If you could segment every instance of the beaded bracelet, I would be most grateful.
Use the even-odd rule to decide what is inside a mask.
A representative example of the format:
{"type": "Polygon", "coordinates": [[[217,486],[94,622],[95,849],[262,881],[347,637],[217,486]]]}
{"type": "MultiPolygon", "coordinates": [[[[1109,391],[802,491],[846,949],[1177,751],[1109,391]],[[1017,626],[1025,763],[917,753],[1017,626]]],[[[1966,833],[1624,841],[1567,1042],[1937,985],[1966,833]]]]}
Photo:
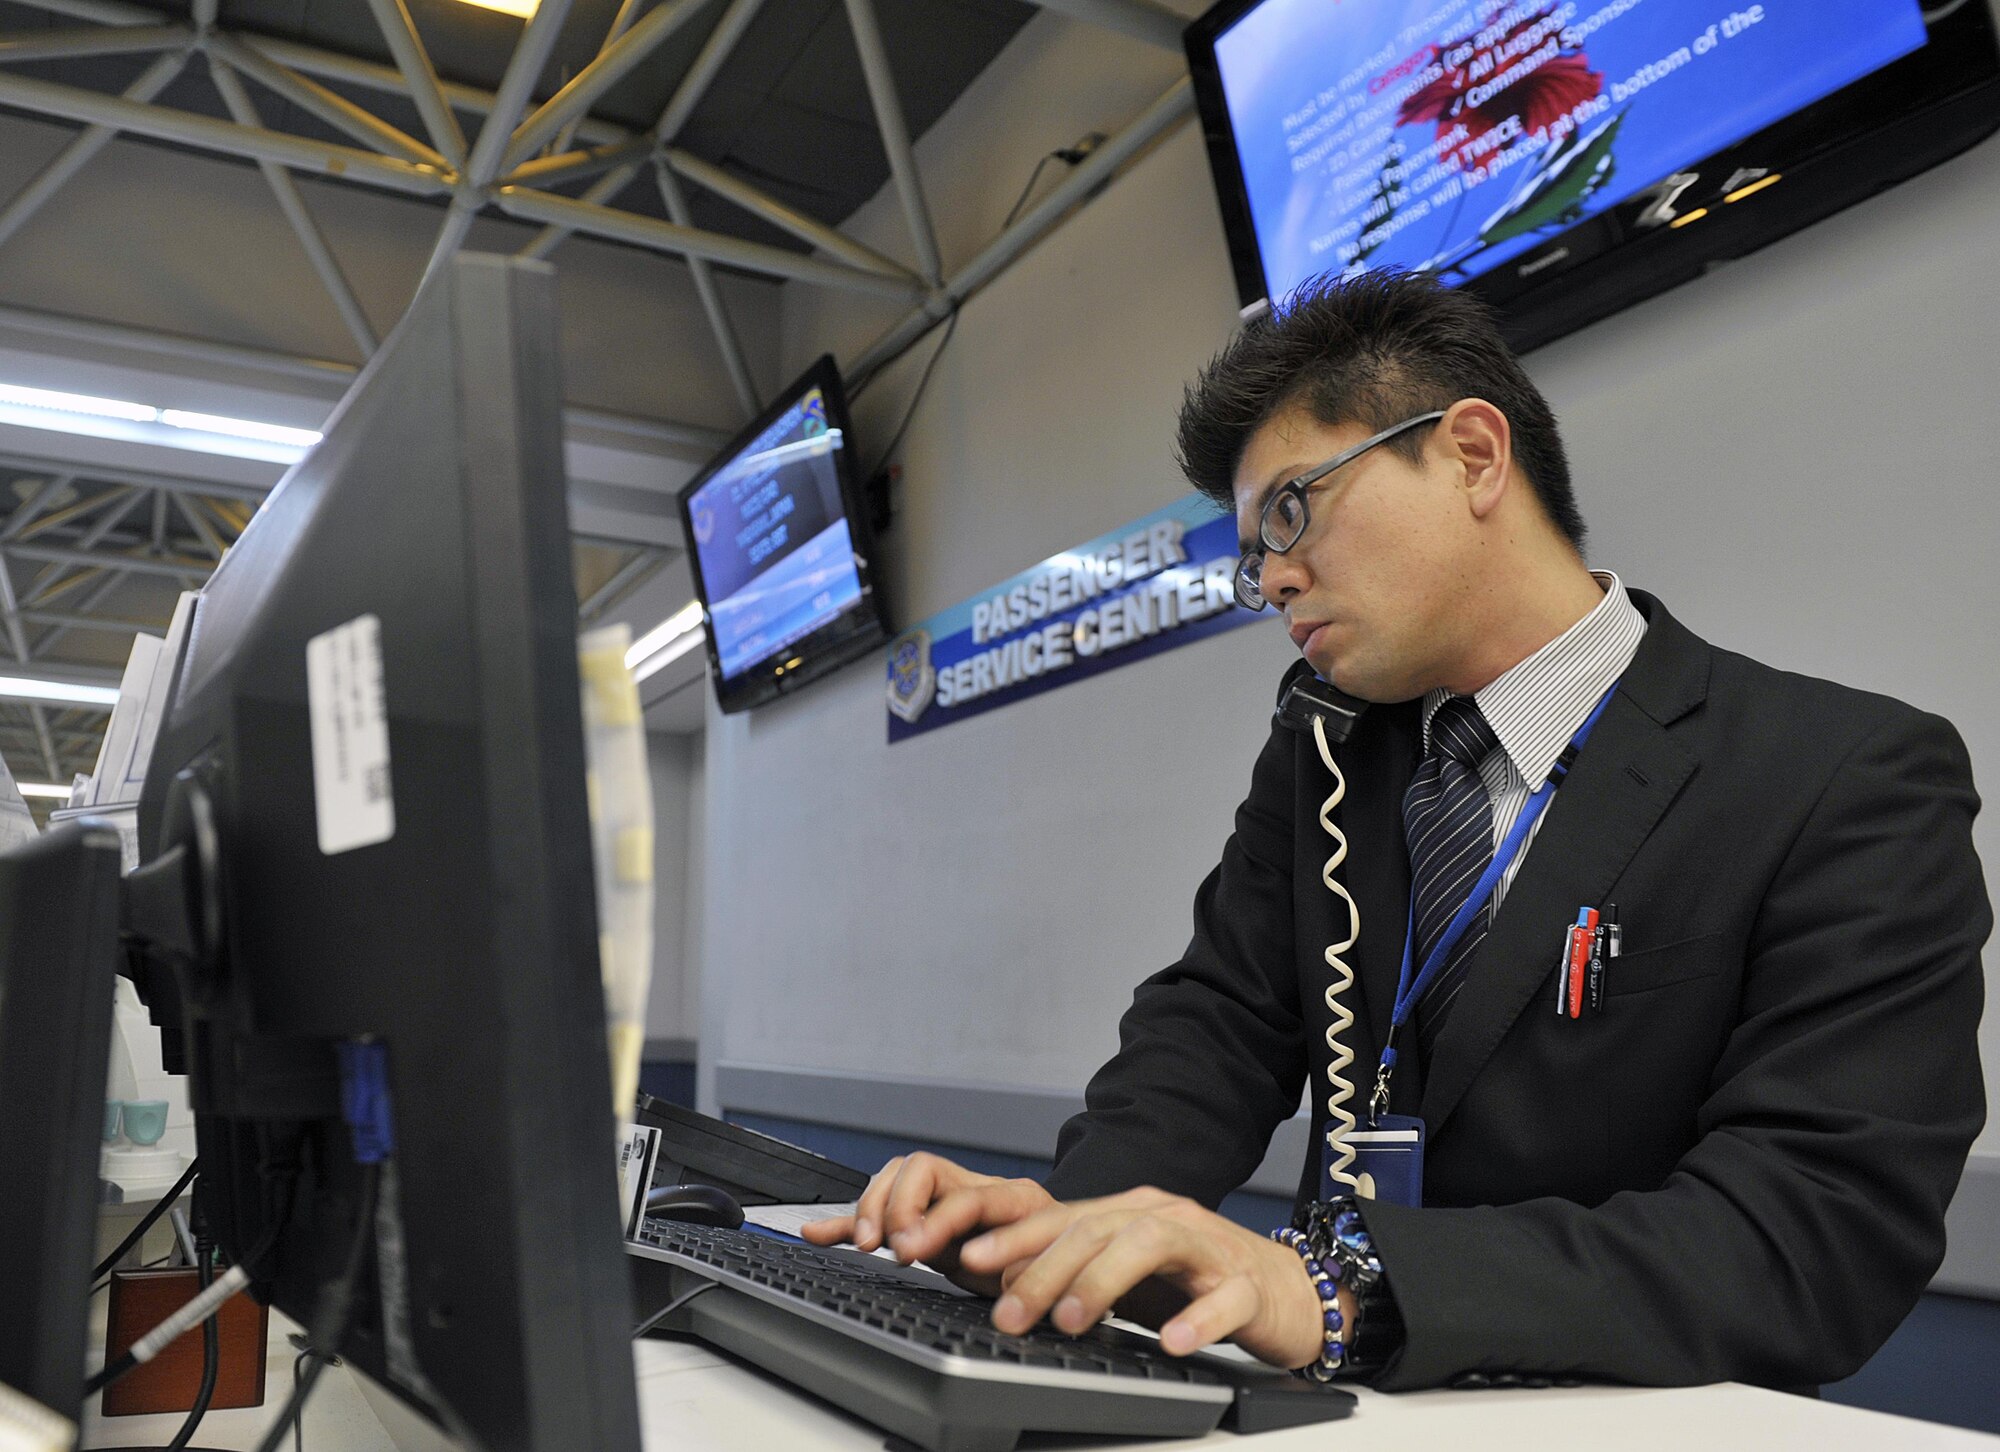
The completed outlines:
{"type": "Polygon", "coordinates": [[[1332,1381],[1344,1364],[1346,1347],[1342,1339],[1344,1324],[1338,1301],[1339,1280],[1337,1272],[1331,1274],[1313,1249],[1305,1233],[1288,1226],[1271,1232],[1271,1238],[1289,1247],[1299,1255],[1321,1301],[1323,1322],[1323,1345],[1319,1358],[1298,1370],[1298,1374],[1315,1382],[1323,1383],[1332,1381]]]}

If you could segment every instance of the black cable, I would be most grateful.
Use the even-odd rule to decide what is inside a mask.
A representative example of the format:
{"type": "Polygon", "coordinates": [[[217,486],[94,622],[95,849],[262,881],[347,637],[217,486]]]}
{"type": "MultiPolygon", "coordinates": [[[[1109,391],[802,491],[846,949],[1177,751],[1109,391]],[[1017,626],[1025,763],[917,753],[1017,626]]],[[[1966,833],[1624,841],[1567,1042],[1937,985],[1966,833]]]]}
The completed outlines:
{"type": "Polygon", "coordinates": [[[93,1283],[105,1276],[175,1202],[198,1172],[199,1159],[192,1162],[170,1190],[154,1205],[125,1238],[92,1272],[90,1279],[93,1283]]]}
{"type": "Polygon", "coordinates": [[[338,1354],[350,1325],[353,1303],[367,1251],[372,1242],[380,1180],[380,1163],[364,1165],[360,1208],[354,1238],[340,1278],[325,1288],[309,1334],[314,1353],[302,1379],[298,1380],[284,1408],[258,1444],[256,1452],[277,1452],[288,1428],[294,1426],[322,1371],[338,1354]]]}
{"type": "MultiPolygon", "coordinates": [[[[214,1393],[219,1372],[220,1351],[219,1342],[219,1316],[211,1316],[203,1324],[203,1375],[196,1397],[185,1421],[164,1452],[182,1452],[186,1448],[208,1409],[214,1393]]],[[[205,1243],[197,1243],[197,1281],[199,1289],[206,1290],[212,1281],[211,1251],[205,1243]]]]}
{"type": "MultiPolygon", "coordinates": [[[[312,1352],[308,1349],[301,1352],[294,1360],[292,1378],[295,1395],[299,1394],[302,1381],[304,1363],[313,1358],[312,1352]]],[[[294,1452],[303,1452],[302,1417],[293,1422],[294,1442],[294,1452]]]]}
{"type": "MultiPolygon", "coordinates": [[[[959,303],[953,302],[944,335],[926,366],[902,419],[888,445],[881,453],[875,465],[864,473],[864,479],[872,480],[887,466],[908,429],[940,359],[950,342],[959,319],[959,303]]],[[[1050,152],[1040,157],[1002,225],[1002,232],[1012,225],[1035,188],[1044,167],[1052,160],[1080,161],[1089,151],[1067,148],[1050,152]]],[[[871,374],[852,393],[857,396],[877,375],[871,374]]]]}

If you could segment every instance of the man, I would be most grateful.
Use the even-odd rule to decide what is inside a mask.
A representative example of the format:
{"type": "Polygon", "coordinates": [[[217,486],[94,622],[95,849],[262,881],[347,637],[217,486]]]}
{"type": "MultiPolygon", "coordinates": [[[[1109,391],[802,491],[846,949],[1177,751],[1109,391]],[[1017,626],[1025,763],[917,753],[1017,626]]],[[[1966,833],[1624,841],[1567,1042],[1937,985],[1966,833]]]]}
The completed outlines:
{"type": "MultiPolygon", "coordinates": [[[[813,1239],[890,1247],[993,1294],[998,1327],[1084,1329],[1113,1307],[1156,1324],[1174,1353],[1226,1339],[1279,1366],[1331,1368],[1320,1298],[1302,1255],[1223,1220],[1210,1209],[1248,1176],[1310,1075],[1317,1130],[1326,1132],[1340,1042],[1363,1108],[1393,1019],[1399,1021],[1388,1109],[1422,1118],[1428,1138],[1423,1206],[1356,1201],[1384,1283],[1338,1301],[1355,1366],[1392,1391],[1497,1375],[1810,1387],[1858,1368],[1905,1315],[1943,1256],[1943,1214],[1984,1114],[1976,1041],[1989,910],[1969,831],[1977,806],[1965,749],[1948,723],[1891,700],[1773,670],[1697,639],[1657,601],[1588,568],[1556,422],[1476,301],[1419,276],[1377,274],[1311,289],[1237,337],[1189,392],[1180,423],[1181,461],[1198,488],[1234,510],[1244,547],[1238,593],[1280,608],[1313,671],[1372,706],[1327,763],[1313,735],[1274,728],[1219,866],[1197,895],[1194,937],[1180,962],[1142,984],[1045,1185],[988,1179],[926,1154],[886,1166],[848,1219],[813,1227],[813,1239]],[[1604,965],[1597,1008],[1556,1006],[1559,963],[1580,908],[1620,911],[1623,953],[1604,965]],[[1333,871],[1356,908],[1321,880],[1335,845],[1318,818],[1329,797],[1349,850],[1333,871]],[[1342,995],[1332,957],[1356,973],[1342,995]],[[1481,907],[1471,882],[1498,878],[1481,907]]],[[[1301,1177],[1301,1205],[1326,1195],[1317,1161],[1301,1177]]]]}

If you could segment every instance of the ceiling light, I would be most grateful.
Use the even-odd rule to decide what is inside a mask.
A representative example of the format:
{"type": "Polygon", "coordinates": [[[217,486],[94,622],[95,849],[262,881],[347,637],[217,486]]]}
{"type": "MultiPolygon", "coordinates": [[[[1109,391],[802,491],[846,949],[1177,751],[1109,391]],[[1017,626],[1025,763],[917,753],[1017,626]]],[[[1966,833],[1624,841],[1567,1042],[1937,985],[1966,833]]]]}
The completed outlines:
{"type": "Polygon", "coordinates": [[[539,0],[464,0],[464,3],[525,19],[532,17],[538,7],[539,0]]]}
{"type": "Polygon", "coordinates": [[[703,611],[699,600],[691,601],[663,622],[632,643],[624,657],[627,668],[633,670],[635,680],[643,680],[682,656],[703,640],[703,611]]]}
{"type": "Polygon", "coordinates": [[[693,632],[687,634],[645,660],[633,673],[635,682],[643,681],[701,645],[705,638],[705,633],[698,625],[693,632]]]}
{"type": "Polygon", "coordinates": [[[625,663],[628,668],[633,667],[689,631],[698,628],[702,622],[702,608],[699,601],[691,601],[663,622],[634,641],[625,653],[625,663]]]}
{"type": "Polygon", "coordinates": [[[66,800],[71,796],[72,788],[54,784],[30,782],[16,782],[16,788],[24,798],[38,798],[66,800]]]}
{"type": "Polygon", "coordinates": [[[229,417],[0,383],[0,422],[82,435],[197,449],[206,452],[292,463],[322,437],[316,431],[229,417]]]}
{"type": "Polygon", "coordinates": [[[0,675],[0,698],[56,702],[81,705],[113,706],[117,703],[119,692],[117,687],[92,685],[52,680],[0,675]]]}
{"type": "Polygon", "coordinates": [[[0,383],[0,403],[12,404],[18,407],[68,414],[118,419],[135,422],[154,422],[158,416],[157,409],[128,402],[0,383]]]}
{"type": "Polygon", "coordinates": [[[310,448],[321,440],[322,434],[316,431],[173,409],[159,411],[159,421],[176,428],[310,448]]]}

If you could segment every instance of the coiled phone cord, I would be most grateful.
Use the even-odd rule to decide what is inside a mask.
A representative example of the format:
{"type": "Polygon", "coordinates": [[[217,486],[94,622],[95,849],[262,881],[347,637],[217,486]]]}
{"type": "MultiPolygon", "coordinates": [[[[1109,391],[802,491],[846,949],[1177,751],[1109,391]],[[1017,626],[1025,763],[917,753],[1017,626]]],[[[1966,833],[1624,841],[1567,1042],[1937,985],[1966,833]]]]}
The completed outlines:
{"type": "Polygon", "coordinates": [[[1330,1057],[1326,1076],[1331,1087],[1326,1106],[1330,1121],[1326,1140],[1335,1157],[1329,1168],[1329,1179],[1357,1194],[1369,1192],[1349,1169],[1358,1156],[1346,1138],[1357,1126],[1357,1117],[1345,1107],[1355,1094],[1355,1086],[1342,1075],[1356,1057],[1341,1038],[1357,1021],[1344,999],[1355,980],[1354,971],[1341,955],[1352,950],[1359,937],[1359,910],[1354,898],[1334,874],[1348,854],[1348,841],[1331,814],[1345,796],[1345,779],[1335,761],[1327,739],[1323,716],[1313,717],[1313,733],[1320,756],[1334,779],[1334,789],[1321,805],[1318,821],[1335,843],[1322,871],[1323,884],[1347,905],[1351,928],[1345,940],[1328,945],[1323,956],[1334,977],[1325,991],[1325,1003],[1333,1018],[1325,1034],[1330,1057]]]}

